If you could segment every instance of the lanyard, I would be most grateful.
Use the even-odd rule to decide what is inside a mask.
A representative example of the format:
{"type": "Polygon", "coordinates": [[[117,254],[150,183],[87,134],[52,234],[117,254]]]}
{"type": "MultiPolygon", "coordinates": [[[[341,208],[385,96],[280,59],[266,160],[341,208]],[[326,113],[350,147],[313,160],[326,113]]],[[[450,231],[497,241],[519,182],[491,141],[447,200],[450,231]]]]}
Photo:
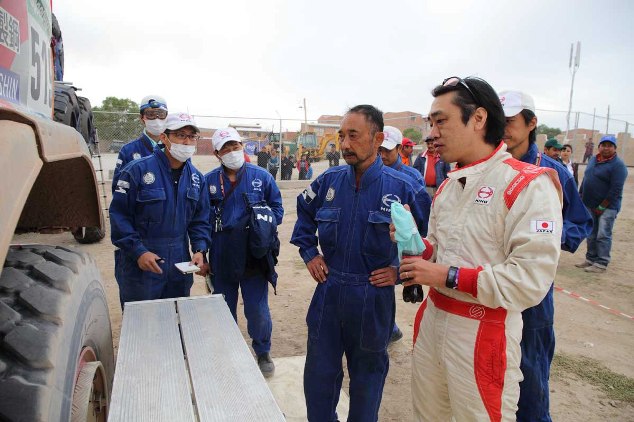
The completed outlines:
{"type": "Polygon", "coordinates": [[[219,173],[219,180],[221,191],[223,198],[219,205],[216,208],[216,215],[214,227],[214,232],[220,232],[223,230],[222,215],[223,210],[225,202],[235,190],[239,184],[243,175],[245,170],[243,168],[236,181],[225,195],[224,182],[222,174],[223,173],[222,169],[219,173]]]}

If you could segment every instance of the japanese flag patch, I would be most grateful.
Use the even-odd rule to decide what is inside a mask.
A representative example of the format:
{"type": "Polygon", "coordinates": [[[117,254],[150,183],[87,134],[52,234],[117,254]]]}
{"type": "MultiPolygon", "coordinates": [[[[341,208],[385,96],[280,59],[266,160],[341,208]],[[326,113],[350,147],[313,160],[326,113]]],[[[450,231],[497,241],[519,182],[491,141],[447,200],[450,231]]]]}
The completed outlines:
{"type": "Polygon", "coordinates": [[[555,223],[551,220],[531,220],[530,225],[530,231],[533,233],[546,233],[553,234],[555,227],[555,223]]]}

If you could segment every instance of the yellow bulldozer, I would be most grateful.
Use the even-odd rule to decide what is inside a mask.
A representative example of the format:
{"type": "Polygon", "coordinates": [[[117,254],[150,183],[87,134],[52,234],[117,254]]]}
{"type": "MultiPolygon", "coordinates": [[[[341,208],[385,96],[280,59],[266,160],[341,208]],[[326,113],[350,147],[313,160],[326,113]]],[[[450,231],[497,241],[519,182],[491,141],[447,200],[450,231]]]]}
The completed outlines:
{"type": "Polygon", "coordinates": [[[325,153],[327,153],[330,145],[334,145],[336,150],[339,151],[340,147],[339,139],[337,134],[326,134],[319,137],[313,132],[307,132],[299,135],[297,139],[297,154],[298,158],[307,151],[311,162],[316,162],[323,158],[325,153]]]}

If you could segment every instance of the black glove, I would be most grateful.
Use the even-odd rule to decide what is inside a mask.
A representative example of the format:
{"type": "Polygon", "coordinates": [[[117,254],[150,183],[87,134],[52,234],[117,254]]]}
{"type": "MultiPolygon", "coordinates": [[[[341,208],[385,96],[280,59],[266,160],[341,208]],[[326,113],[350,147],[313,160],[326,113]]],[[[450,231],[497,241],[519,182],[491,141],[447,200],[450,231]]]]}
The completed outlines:
{"type": "Polygon", "coordinates": [[[403,301],[413,303],[422,302],[424,298],[424,293],[421,285],[416,284],[412,285],[403,287],[403,301]]]}

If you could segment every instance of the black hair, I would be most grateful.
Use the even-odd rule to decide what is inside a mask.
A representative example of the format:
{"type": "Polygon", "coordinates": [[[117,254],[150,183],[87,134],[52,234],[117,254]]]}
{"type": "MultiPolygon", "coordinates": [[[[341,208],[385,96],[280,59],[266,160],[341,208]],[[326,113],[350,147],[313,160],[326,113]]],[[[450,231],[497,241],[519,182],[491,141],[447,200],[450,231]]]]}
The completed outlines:
{"type": "Polygon", "coordinates": [[[487,112],[485,142],[497,147],[503,138],[506,121],[502,106],[496,91],[483,79],[475,77],[467,77],[462,81],[468,86],[470,91],[460,83],[454,86],[448,85],[438,85],[432,91],[432,96],[435,98],[450,92],[456,92],[452,102],[461,109],[461,115],[464,126],[468,123],[469,119],[478,107],[483,107],[487,112]]]}
{"type": "Polygon", "coordinates": [[[567,144],[563,144],[563,146],[562,150],[566,148],[570,148],[572,154],[574,152],[573,148],[571,144],[565,143],[567,144]]]}
{"type": "Polygon", "coordinates": [[[346,114],[353,113],[358,113],[363,115],[368,123],[370,123],[371,127],[370,133],[372,137],[378,132],[382,132],[384,128],[383,112],[377,108],[371,105],[364,104],[355,106],[349,109],[346,114]]]}
{"type": "MultiPolygon", "coordinates": [[[[523,109],[520,113],[524,119],[526,125],[528,125],[533,118],[536,117],[535,113],[532,111],[527,109],[523,109]]],[[[536,141],[536,137],[537,125],[529,134],[529,144],[535,143],[536,141]]]]}

